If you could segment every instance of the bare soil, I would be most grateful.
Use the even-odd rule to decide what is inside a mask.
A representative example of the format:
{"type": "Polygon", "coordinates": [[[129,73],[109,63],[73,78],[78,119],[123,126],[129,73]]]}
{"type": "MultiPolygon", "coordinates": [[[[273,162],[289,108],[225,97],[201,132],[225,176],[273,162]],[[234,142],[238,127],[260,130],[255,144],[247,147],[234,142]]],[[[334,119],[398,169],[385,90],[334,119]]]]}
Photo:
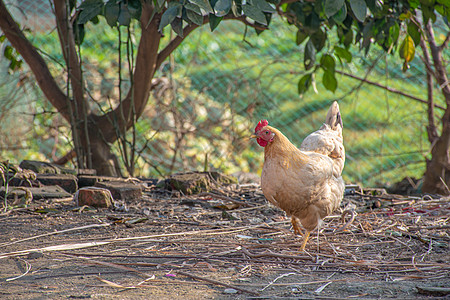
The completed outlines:
{"type": "Polygon", "coordinates": [[[5,299],[282,299],[375,299],[397,298],[406,299],[441,297],[448,299],[450,284],[449,225],[450,199],[437,197],[406,197],[395,195],[374,195],[355,193],[344,198],[343,206],[353,205],[358,213],[354,222],[344,232],[333,232],[343,225],[338,214],[326,219],[320,231],[318,247],[316,233],[313,233],[304,253],[299,251],[301,237],[293,235],[289,221],[282,211],[267,204],[259,188],[249,185],[190,196],[182,196],[154,188],[147,188],[143,199],[125,204],[128,209],[104,210],[76,207],[70,199],[51,199],[34,201],[28,207],[12,209],[0,215],[0,298],[5,299]]]}

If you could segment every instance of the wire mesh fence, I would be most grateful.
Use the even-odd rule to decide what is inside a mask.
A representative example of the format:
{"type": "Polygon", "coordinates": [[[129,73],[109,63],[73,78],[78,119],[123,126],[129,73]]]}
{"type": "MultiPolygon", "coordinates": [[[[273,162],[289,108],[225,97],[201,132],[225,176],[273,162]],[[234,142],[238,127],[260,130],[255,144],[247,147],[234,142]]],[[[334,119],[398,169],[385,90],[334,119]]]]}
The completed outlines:
{"type": "MultiPolygon", "coordinates": [[[[417,55],[407,73],[402,72],[396,54],[386,55],[377,51],[375,45],[366,57],[354,52],[353,63],[339,65],[338,90],[334,93],[324,90],[318,73],[316,85],[303,96],[297,94],[297,83],[304,71],[302,47],[295,44],[295,33],[280,20],[275,19],[270,30],[259,36],[245,28],[244,24],[229,22],[220,26],[212,33],[205,27],[194,31],[162,66],[156,75],[158,79],[146,110],[136,125],[135,150],[137,154],[137,176],[159,176],[177,172],[195,170],[219,170],[227,173],[244,172],[260,173],[263,159],[262,149],[248,138],[259,120],[266,119],[285,134],[294,144],[299,145],[304,137],[321,126],[329,106],[335,100],[339,100],[344,126],[344,140],[347,156],[344,177],[345,181],[367,185],[388,185],[407,177],[421,177],[425,169],[425,159],[430,148],[426,133],[427,120],[426,105],[418,100],[427,98],[424,67],[417,55]],[[402,96],[392,90],[402,92],[413,97],[402,96]]],[[[19,93],[8,81],[26,78],[20,89],[21,106],[10,104],[12,115],[2,106],[0,131],[3,141],[1,153],[5,157],[53,159],[64,154],[71,149],[69,127],[45,100],[32,81],[33,77],[25,69],[19,74],[1,73],[0,96],[5,99],[11,99],[11,93],[19,93]],[[19,150],[17,140],[4,138],[23,125],[19,150]],[[28,119],[25,123],[17,123],[19,114],[28,119]]],[[[112,29],[101,19],[100,25],[87,25],[85,40],[80,49],[88,94],[94,100],[93,111],[100,113],[116,105],[120,92],[126,92],[131,83],[125,74],[118,74],[118,65],[126,63],[126,59],[120,58],[118,50],[125,38],[120,29],[112,29]]],[[[31,29],[25,33],[46,60],[61,87],[65,86],[65,70],[49,1],[14,0],[6,3],[21,26],[31,29]]],[[[135,23],[131,29],[133,41],[139,42],[139,28],[135,23]]],[[[443,105],[444,100],[437,90],[434,97],[437,104],[443,105]]],[[[114,146],[119,157],[124,148],[117,142],[114,146]]]]}

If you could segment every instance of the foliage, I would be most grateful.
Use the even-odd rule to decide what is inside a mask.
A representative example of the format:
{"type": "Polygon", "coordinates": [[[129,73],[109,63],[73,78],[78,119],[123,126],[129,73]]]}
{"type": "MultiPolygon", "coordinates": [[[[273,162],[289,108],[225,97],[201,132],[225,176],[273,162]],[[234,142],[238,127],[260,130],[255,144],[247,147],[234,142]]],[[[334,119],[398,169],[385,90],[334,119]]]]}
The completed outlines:
{"type": "MultiPolygon", "coordinates": [[[[287,22],[297,28],[295,40],[298,45],[304,44],[303,60],[306,73],[298,80],[298,92],[303,95],[315,82],[314,73],[321,71],[323,87],[333,93],[338,87],[335,70],[336,62],[351,62],[353,57],[350,49],[354,44],[367,55],[374,42],[388,54],[398,53],[403,62],[403,71],[407,70],[419,44],[422,33],[419,25],[415,19],[416,10],[423,11],[424,23],[431,19],[434,23],[440,14],[446,21],[450,16],[450,2],[444,0],[430,1],[409,0],[393,1],[371,0],[327,0],[309,1],[251,0],[247,1],[235,0],[179,0],[175,1],[153,0],[157,12],[163,12],[159,27],[161,31],[168,25],[179,35],[183,37],[183,24],[194,24],[201,25],[208,17],[211,30],[215,30],[225,15],[232,14],[236,17],[245,16],[254,20],[258,34],[270,25],[273,13],[277,12],[284,17],[287,22]],[[330,34],[334,30],[336,34],[330,34]]],[[[101,0],[88,0],[79,5],[78,25],[82,26],[89,21],[97,23],[99,15],[103,15],[110,26],[129,26],[131,17],[138,19],[141,11],[139,0],[123,1],[111,0],[105,3],[101,0]]]]}

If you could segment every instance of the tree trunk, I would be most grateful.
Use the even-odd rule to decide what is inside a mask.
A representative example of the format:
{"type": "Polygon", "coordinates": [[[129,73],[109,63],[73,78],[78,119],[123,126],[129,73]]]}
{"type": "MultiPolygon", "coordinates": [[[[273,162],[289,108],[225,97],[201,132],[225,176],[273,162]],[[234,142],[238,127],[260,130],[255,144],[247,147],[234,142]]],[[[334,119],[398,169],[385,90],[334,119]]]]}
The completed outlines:
{"type": "Polygon", "coordinates": [[[426,170],[424,175],[423,192],[434,193],[445,195],[450,195],[449,185],[450,187],[450,159],[449,155],[450,141],[450,112],[447,110],[443,118],[443,128],[441,136],[437,139],[436,139],[431,151],[431,159],[426,161],[426,170]]]}
{"type": "MultiPolygon", "coordinates": [[[[426,170],[424,175],[423,192],[434,193],[445,195],[450,195],[450,158],[449,154],[450,144],[450,87],[442,55],[442,51],[446,48],[449,38],[450,32],[445,41],[441,46],[437,46],[432,26],[430,19],[424,27],[425,32],[430,50],[434,68],[433,74],[440,87],[446,103],[446,110],[441,120],[442,124],[442,131],[441,136],[435,137],[431,147],[431,159],[426,161],[426,170]]],[[[433,72],[427,68],[427,72],[433,72]]],[[[429,100],[432,101],[432,96],[429,100]]],[[[429,137],[431,142],[431,137],[429,137]]]]}

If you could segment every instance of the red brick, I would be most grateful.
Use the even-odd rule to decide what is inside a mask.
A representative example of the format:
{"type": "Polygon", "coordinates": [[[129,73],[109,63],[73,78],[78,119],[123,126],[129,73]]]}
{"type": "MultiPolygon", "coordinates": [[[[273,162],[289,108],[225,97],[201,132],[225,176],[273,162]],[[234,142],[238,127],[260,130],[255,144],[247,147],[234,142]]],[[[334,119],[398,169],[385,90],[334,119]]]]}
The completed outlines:
{"type": "Polygon", "coordinates": [[[81,206],[85,205],[94,207],[107,208],[111,207],[113,204],[113,199],[109,190],[101,188],[93,187],[87,187],[78,190],[74,198],[76,205],[81,206]]]}

